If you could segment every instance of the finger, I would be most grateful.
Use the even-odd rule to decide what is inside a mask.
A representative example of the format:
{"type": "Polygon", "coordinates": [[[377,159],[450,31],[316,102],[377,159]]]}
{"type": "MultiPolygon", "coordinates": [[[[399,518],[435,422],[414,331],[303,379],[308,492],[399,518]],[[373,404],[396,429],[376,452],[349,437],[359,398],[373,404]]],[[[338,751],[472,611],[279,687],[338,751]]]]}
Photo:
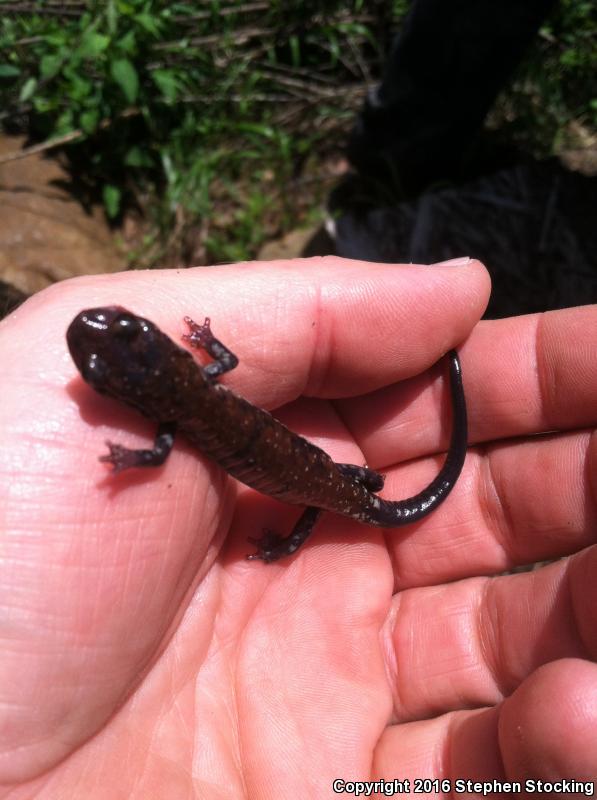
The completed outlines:
{"type": "MultiPolygon", "coordinates": [[[[597,665],[583,660],[565,659],[544,666],[531,675],[503,704],[499,724],[499,739],[507,774],[531,778],[542,778],[550,782],[568,780],[564,787],[554,787],[554,793],[577,794],[581,796],[586,793],[585,787],[572,785],[571,777],[578,781],[590,781],[590,794],[594,791],[594,782],[597,776],[597,665]]],[[[536,790],[536,785],[528,788],[536,790]]]]}
{"type": "Polygon", "coordinates": [[[471,442],[479,442],[552,430],[569,430],[596,425],[597,417],[595,390],[597,375],[597,305],[593,305],[483,323],[475,333],[467,353],[470,373],[475,385],[471,398],[471,442]]]}
{"type": "Polygon", "coordinates": [[[597,659],[597,630],[594,624],[594,610],[597,599],[597,548],[592,547],[569,559],[560,561],[532,572],[489,579],[477,578],[434,587],[407,590],[395,596],[387,651],[393,653],[390,660],[396,719],[407,721],[460,709],[493,705],[512,693],[518,685],[540,666],[564,658],[597,659]]]}
{"type": "MultiPolygon", "coordinates": [[[[554,430],[570,430],[597,425],[597,405],[594,400],[597,381],[597,305],[478,323],[465,344],[458,348],[462,366],[469,421],[469,443],[474,444],[554,430]]],[[[381,467],[404,459],[444,450],[449,440],[451,421],[445,368],[440,365],[433,370],[400,383],[387,386],[363,396],[340,401],[335,404],[344,422],[371,465],[381,467]]]]}
{"type": "MultiPolygon", "coordinates": [[[[507,442],[486,448],[482,451],[470,450],[456,486],[445,502],[428,518],[407,528],[384,530],[385,541],[394,563],[397,588],[425,585],[481,574],[495,574],[515,567],[570,555],[596,542],[597,506],[594,481],[597,440],[587,431],[507,442]]],[[[396,499],[411,496],[430,482],[439,469],[443,457],[432,459],[421,459],[387,471],[383,496],[396,499]]]]}
{"type": "Polygon", "coordinates": [[[492,708],[449,713],[432,719],[391,726],[382,736],[375,755],[373,778],[399,773],[401,780],[410,782],[410,791],[424,791],[423,778],[431,779],[426,793],[448,798],[458,794],[489,796],[516,795],[593,796],[597,762],[597,666],[588,662],[570,659],[549,664],[530,675],[506,701],[492,708]],[[470,785],[480,782],[479,788],[470,785]]]}
{"type": "MultiPolygon", "coordinates": [[[[303,394],[331,397],[357,394],[425,370],[450,348],[466,338],[485,308],[489,287],[487,272],[477,261],[464,266],[439,266],[387,265],[328,258],[289,262],[260,263],[193,270],[136,272],[70,281],[58,288],[60,303],[46,307],[47,320],[31,329],[33,343],[46,336],[63,348],[62,335],[72,316],[84,307],[119,304],[151,319],[176,341],[183,331],[182,316],[209,314],[216,336],[238,355],[242,365],[226,377],[226,384],[241,389],[255,404],[277,406],[303,394]]],[[[37,303],[51,302],[53,295],[43,294],[21,309],[18,320],[22,326],[39,307],[37,303]]]]}

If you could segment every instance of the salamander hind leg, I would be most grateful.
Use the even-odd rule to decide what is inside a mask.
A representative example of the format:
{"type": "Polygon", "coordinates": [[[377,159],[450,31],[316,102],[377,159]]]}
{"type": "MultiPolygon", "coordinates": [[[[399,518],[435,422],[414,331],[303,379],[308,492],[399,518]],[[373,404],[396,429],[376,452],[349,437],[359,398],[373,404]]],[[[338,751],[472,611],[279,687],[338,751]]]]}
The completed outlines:
{"type": "Polygon", "coordinates": [[[378,492],[383,488],[385,481],[385,476],[367,467],[343,463],[336,463],[336,466],[343,475],[352,479],[364,485],[370,492],[378,492]]]}
{"type": "Polygon", "coordinates": [[[322,509],[315,507],[307,507],[297,522],[290,535],[286,537],[282,537],[274,532],[266,530],[260,539],[250,538],[249,540],[257,546],[257,552],[246,556],[247,560],[260,560],[269,563],[292,554],[305,542],[322,512],[322,509]]]}
{"type": "Polygon", "coordinates": [[[204,323],[200,325],[187,316],[184,320],[192,332],[182,335],[182,339],[188,342],[193,348],[205,350],[215,361],[201,368],[204,374],[209,379],[214,379],[236,367],[239,359],[213,335],[210,326],[210,318],[206,317],[204,323]]]}

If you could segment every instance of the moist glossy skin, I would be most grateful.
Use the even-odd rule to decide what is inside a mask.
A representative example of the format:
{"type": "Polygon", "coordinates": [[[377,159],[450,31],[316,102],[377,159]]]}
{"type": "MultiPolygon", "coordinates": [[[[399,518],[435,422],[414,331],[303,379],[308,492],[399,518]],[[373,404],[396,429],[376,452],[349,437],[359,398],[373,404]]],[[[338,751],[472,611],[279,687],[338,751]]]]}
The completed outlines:
{"type": "Polygon", "coordinates": [[[85,310],[78,314],[67,329],[67,341],[70,352],[84,380],[100,393],[109,395],[135,408],[159,425],[153,449],[133,450],[108,442],[110,452],[99,459],[112,464],[116,472],[133,467],[162,465],[171,450],[176,432],[181,432],[188,441],[240,481],[261,492],[289,503],[307,506],[291,534],[285,538],[269,533],[255,541],[258,552],[247,557],[272,562],[295,551],[306,540],[323,509],[333,511],[374,526],[395,527],[419,520],[437,507],[448,495],[462,470],[467,444],[467,421],[459,358],[454,350],[448,354],[454,427],[446,460],[437,477],[419,494],[401,501],[387,501],[374,494],[383,487],[383,476],[363,466],[334,463],[327,453],[293,432],[269,414],[215,381],[221,374],[235,367],[239,361],[211,332],[208,318],[202,326],[185,317],[190,333],[182,337],[193,347],[206,350],[215,361],[202,368],[187,351],[174,343],[152,323],[119,306],[85,310]]]}

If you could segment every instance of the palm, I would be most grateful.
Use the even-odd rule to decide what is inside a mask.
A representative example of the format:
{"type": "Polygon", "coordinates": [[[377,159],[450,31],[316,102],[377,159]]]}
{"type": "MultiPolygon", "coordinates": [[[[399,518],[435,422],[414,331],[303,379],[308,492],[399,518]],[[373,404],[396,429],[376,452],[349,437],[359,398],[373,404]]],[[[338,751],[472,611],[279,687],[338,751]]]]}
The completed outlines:
{"type": "MultiPolygon", "coordinates": [[[[327,514],[310,543],[295,557],[270,566],[245,561],[246,538],[269,526],[286,532],[297,512],[236,486],[181,443],[163,469],[108,478],[95,457],[105,435],[130,443],[137,431],[146,442],[149,427],[134,414],[92,394],[75,379],[59,335],[45,350],[62,368],[46,395],[21,393],[4,405],[7,460],[14,465],[5,503],[5,553],[8,564],[0,590],[6,614],[5,700],[10,708],[3,761],[4,780],[49,797],[74,795],[79,786],[97,785],[97,797],[198,796],[329,796],[334,778],[498,777],[518,772],[517,752],[508,737],[524,723],[532,734],[548,730],[551,713],[572,737],[579,726],[569,697],[585,698],[585,722],[593,724],[594,664],[558,658],[592,658],[597,645],[592,623],[592,549],[539,571],[490,580],[476,577],[523,563],[570,554],[590,543],[580,501],[557,505],[573,491],[583,497],[583,456],[588,434],[573,430],[589,422],[580,402],[564,410],[571,433],[547,439],[531,439],[470,454],[455,494],[429,520],[401,532],[381,532],[327,514]],[[29,458],[41,439],[47,458],[29,458]],[[535,469],[551,460],[560,466],[557,472],[535,469]],[[524,682],[518,694],[501,706],[499,701],[524,682]]],[[[426,377],[332,404],[322,400],[300,400],[282,410],[283,419],[333,452],[335,459],[381,465],[434,452],[449,422],[437,413],[443,405],[442,381],[426,377]]],[[[504,390],[474,380],[486,358],[482,333],[466,348],[472,412],[472,435],[477,441],[497,439],[496,422],[482,418],[484,397],[504,390]]],[[[403,497],[420,488],[438,468],[436,458],[387,469],[386,497],[403,497]]],[[[583,744],[552,758],[544,740],[542,752],[566,774],[582,777],[596,760],[591,737],[583,744]]],[[[293,394],[258,397],[273,381],[242,392],[253,400],[278,405],[293,394]]],[[[536,419],[523,431],[499,422],[509,435],[554,427],[536,419]]],[[[334,396],[334,382],[343,383],[341,366],[321,392],[334,396]]],[[[371,379],[355,360],[354,386],[371,379]]],[[[483,294],[479,283],[477,304],[460,325],[472,325],[483,294]]],[[[39,332],[35,308],[20,324],[39,332]]],[[[28,373],[17,360],[16,365],[9,388],[28,373]]],[[[69,315],[60,310],[55,330],[64,331],[69,315]]],[[[72,313],[87,303],[73,291],[72,313]]],[[[13,336],[5,338],[5,355],[16,347],[13,336]]]]}

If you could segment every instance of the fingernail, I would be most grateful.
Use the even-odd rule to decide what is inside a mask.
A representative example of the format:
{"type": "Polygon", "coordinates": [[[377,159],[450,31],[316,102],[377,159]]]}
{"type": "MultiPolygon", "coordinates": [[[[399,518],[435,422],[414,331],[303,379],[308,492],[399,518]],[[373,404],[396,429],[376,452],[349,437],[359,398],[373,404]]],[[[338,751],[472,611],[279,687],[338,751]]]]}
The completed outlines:
{"type": "Polygon", "coordinates": [[[473,260],[469,257],[461,257],[434,263],[433,266],[464,266],[469,264],[473,260]]]}

